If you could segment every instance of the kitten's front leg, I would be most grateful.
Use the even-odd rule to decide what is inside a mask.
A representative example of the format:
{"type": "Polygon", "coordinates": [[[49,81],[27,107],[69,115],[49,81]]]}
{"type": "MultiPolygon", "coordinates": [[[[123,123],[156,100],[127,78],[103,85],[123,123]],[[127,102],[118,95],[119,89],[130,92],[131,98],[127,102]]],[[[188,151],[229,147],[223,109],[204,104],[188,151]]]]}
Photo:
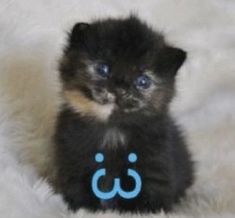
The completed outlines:
{"type": "Polygon", "coordinates": [[[135,213],[154,213],[158,212],[162,210],[166,212],[170,211],[172,207],[173,203],[173,199],[171,195],[167,195],[161,191],[154,193],[149,194],[143,191],[141,195],[135,199],[131,200],[126,200],[120,199],[117,209],[124,212],[127,211],[135,213]]]}
{"type": "Polygon", "coordinates": [[[68,206],[70,210],[76,211],[81,208],[86,208],[90,210],[95,211],[99,209],[100,208],[100,204],[99,200],[97,200],[91,192],[87,190],[87,184],[83,183],[84,182],[81,182],[73,184],[69,183],[67,187],[62,190],[64,200],[68,203],[68,206]]]}

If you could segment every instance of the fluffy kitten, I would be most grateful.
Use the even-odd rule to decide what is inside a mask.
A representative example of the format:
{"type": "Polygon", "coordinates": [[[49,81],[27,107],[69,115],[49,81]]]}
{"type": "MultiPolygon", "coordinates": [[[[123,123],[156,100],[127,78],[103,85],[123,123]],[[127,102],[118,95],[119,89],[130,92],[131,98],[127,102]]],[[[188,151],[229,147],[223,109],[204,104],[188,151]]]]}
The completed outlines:
{"type": "Polygon", "coordinates": [[[109,209],[123,212],[127,211],[138,212],[155,212],[161,210],[169,211],[172,207],[173,203],[177,201],[184,195],[185,191],[193,182],[192,163],[184,141],[177,127],[168,112],[168,105],[174,93],[174,82],[177,71],[186,58],[186,53],[180,49],[169,46],[164,40],[163,36],[153,30],[134,16],[124,19],[111,19],[96,21],[90,24],[79,23],[74,26],[60,66],[61,79],[63,86],[63,95],[65,103],[58,117],[57,127],[55,136],[57,176],[56,181],[57,187],[72,210],[76,210],[82,207],[95,211],[109,209]],[[99,168],[105,168],[107,172],[105,177],[99,180],[99,188],[104,191],[112,190],[114,178],[120,178],[122,190],[128,191],[133,189],[133,179],[127,176],[127,168],[133,169],[141,175],[142,181],[142,190],[136,198],[127,200],[117,195],[111,200],[101,200],[94,195],[91,186],[92,177],[99,168]],[[104,153],[104,164],[96,163],[94,159],[96,152],[104,153]],[[133,152],[137,154],[139,160],[135,163],[128,163],[127,156],[133,152]]]}

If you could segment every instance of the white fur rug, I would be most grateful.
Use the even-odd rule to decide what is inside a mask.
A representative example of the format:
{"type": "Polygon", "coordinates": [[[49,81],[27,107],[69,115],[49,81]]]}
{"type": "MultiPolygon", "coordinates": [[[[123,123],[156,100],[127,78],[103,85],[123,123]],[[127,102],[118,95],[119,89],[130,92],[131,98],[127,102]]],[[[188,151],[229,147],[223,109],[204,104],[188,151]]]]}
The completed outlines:
{"type": "Polygon", "coordinates": [[[9,218],[93,218],[104,217],[108,218],[131,217],[131,215],[120,216],[114,213],[98,214],[91,214],[83,210],[79,211],[75,214],[70,214],[59,196],[53,195],[47,183],[39,178],[37,169],[50,171],[50,138],[53,133],[53,125],[58,103],[57,93],[59,89],[57,78],[56,64],[65,40],[66,33],[76,21],[88,21],[93,18],[99,18],[109,16],[122,16],[134,11],[156,28],[166,33],[168,40],[188,51],[188,60],[178,75],[177,86],[178,93],[172,105],[172,113],[183,127],[196,163],[196,181],[185,200],[168,216],[163,213],[150,216],[155,218],[218,217],[235,217],[235,63],[235,2],[231,0],[98,0],[9,0],[0,0],[0,171],[0,217],[9,218]]]}

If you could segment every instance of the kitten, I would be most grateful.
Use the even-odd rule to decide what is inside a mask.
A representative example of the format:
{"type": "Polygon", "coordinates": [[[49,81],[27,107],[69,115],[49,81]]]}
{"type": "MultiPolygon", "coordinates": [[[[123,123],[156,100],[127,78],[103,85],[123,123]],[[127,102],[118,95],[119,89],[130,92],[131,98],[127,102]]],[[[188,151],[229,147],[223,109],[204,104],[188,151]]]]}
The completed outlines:
{"type": "Polygon", "coordinates": [[[174,84],[176,73],[186,58],[186,54],[183,50],[172,47],[165,42],[163,37],[133,15],[125,19],[108,19],[94,22],[90,24],[80,23],[75,25],[69,37],[69,41],[60,65],[60,73],[63,89],[64,104],[58,118],[55,137],[57,176],[56,181],[57,187],[72,210],[76,210],[80,208],[86,208],[93,211],[110,209],[122,212],[128,211],[141,213],[154,212],[161,210],[169,211],[174,203],[178,201],[184,194],[186,189],[192,184],[193,178],[192,163],[184,141],[178,128],[168,113],[168,105],[174,93],[174,84]],[[122,190],[131,191],[135,185],[132,178],[127,175],[127,168],[135,170],[142,178],[142,188],[138,196],[132,199],[125,199],[117,195],[113,198],[108,200],[102,200],[96,197],[91,188],[92,175],[101,167],[107,170],[106,176],[99,180],[99,188],[104,192],[112,189],[114,178],[120,178],[122,190]],[[95,155],[98,151],[104,155],[104,163],[95,163],[95,155]],[[135,153],[138,157],[138,161],[131,163],[126,159],[130,153],[135,153]]]}

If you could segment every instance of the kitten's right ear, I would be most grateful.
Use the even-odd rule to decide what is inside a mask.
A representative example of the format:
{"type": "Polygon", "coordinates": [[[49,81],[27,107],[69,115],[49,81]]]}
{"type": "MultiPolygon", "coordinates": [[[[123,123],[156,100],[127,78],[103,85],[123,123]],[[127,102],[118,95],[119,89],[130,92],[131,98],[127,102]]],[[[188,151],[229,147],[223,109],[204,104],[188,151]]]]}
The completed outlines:
{"type": "Polygon", "coordinates": [[[177,48],[169,46],[165,46],[159,53],[158,62],[157,60],[158,68],[159,70],[165,73],[165,75],[175,76],[178,70],[184,62],[186,58],[187,54],[184,50],[177,48]]]}
{"type": "Polygon", "coordinates": [[[70,42],[71,44],[75,44],[79,43],[79,42],[84,40],[86,33],[90,26],[88,23],[79,23],[75,24],[70,34],[70,42]]]}

